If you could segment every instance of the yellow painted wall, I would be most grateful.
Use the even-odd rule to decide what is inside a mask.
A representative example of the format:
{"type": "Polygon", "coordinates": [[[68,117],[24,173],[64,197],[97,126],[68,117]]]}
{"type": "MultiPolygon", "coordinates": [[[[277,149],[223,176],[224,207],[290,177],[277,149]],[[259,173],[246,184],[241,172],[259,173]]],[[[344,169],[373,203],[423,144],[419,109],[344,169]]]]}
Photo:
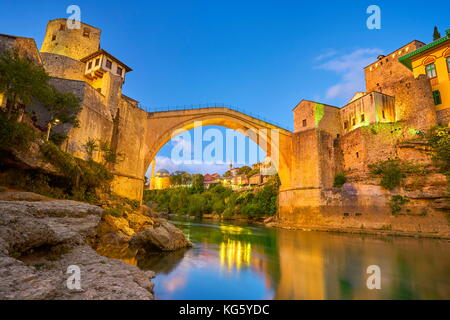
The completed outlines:
{"type": "Polygon", "coordinates": [[[165,189],[170,187],[170,177],[152,177],[151,180],[151,185],[150,189],[154,190],[158,190],[165,189]]]}
{"type": "Polygon", "coordinates": [[[0,108],[5,106],[6,104],[6,99],[4,99],[4,96],[1,92],[0,94],[0,108]]]}
{"type": "Polygon", "coordinates": [[[432,60],[429,58],[435,59],[434,63],[435,63],[438,81],[438,84],[432,86],[433,91],[435,90],[439,90],[441,95],[442,104],[436,106],[436,110],[441,110],[445,109],[450,108],[450,75],[446,60],[446,56],[450,56],[450,45],[448,42],[447,44],[433,49],[429,51],[427,51],[423,54],[416,57],[412,57],[413,74],[416,78],[422,74],[426,74],[426,65],[433,62],[427,62],[432,60]]]}

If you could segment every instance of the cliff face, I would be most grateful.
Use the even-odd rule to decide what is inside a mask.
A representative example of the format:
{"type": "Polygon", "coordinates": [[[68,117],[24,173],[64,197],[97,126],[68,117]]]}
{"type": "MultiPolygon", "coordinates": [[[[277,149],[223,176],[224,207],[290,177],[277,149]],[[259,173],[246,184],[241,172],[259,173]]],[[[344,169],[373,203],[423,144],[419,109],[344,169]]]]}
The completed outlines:
{"type": "MultiPolygon", "coordinates": [[[[408,123],[381,124],[359,128],[334,141],[327,139],[318,139],[316,144],[319,169],[318,178],[304,188],[289,190],[281,190],[279,198],[279,206],[278,225],[288,227],[334,230],[356,232],[369,232],[418,235],[436,237],[450,237],[448,217],[450,208],[447,177],[436,166],[432,158],[433,154],[429,144],[417,135],[415,130],[411,130],[408,123]],[[389,190],[381,186],[381,177],[373,174],[370,167],[394,159],[401,165],[408,167],[407,172],[402,172],[403,177],[399,185],[389,190]],[[341,188],[334,188],[332,178],[339,172],[344,173],[347,181],[341,188]]],[[[305,150],[299,157],[306,157],[305,150]]],[[[299,179],[305,176],[300,171],[299,179]]],[[[318,136],[324,135],[319,131],[318,136]]]]}

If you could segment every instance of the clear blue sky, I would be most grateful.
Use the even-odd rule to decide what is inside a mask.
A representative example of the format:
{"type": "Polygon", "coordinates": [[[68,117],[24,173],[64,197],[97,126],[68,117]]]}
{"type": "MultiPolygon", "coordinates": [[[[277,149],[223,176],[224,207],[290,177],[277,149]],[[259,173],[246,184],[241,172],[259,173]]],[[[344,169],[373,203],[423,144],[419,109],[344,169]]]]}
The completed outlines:
{"type": "Polygon", "coordinates": [[[442,35],[449,26],[450,1],[423,2],[410,0],[382,1],[249,1],[211,1],[92,1],[0,1],[0,33],[31,37],[35,38],[39,48],[45,32],[47,20],[69,16],[65,12],[68,5],[77,3],[82,9],[82,21],[102,29],[102,47],[135,69],[127,77],[124,93],[138,100],[146,107],[170,106],[216,102],[235,105],[279,122],[292,125],[292,108],[303,98],[341,106],[349,99],[354,91],[364,90],[361,67],[366,65],[380,53],[388,53],[415,39],[427,42],[431,42],[434,25],[438,26],[442,35]],[[381,30],[369,30],[366,26],[366,7],[375,3],[381,7],[381,30]]]}

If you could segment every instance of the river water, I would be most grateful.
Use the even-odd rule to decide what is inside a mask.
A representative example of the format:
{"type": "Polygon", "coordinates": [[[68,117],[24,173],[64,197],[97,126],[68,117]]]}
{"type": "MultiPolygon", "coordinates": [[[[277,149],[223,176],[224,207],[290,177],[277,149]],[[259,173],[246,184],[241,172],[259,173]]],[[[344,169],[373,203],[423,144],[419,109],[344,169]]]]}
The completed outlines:
{"type": "Polygon", "coordinates": [[[201,220],[172,220],[196,246],[192,249],[166,254],[132,258],[125,261],[138,265],[140,268],[154,270],[158,275],[152,280],[155,284],[155,294],[157,299],[450,299],[450,241],[399,237],[381,237],[320,232],[309,232],[294,230],[274,229],[245,224],[233,224],[201,220]],[[381,273],[381,289],[368,289],[367,284],[368,275],[367,268],[372,265],[379,266],[381,273]]]}

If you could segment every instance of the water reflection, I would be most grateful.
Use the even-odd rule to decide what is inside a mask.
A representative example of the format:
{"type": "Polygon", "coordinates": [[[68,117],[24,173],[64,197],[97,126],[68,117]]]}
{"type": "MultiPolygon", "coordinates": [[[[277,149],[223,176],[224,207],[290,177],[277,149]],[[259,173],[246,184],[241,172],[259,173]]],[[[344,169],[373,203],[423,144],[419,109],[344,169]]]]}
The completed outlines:
{"type": "Polygon", "coordinates": [[[103,248],[102,254],[122,259],[128,263],[157,272],[155,283],[156,297],[160,299],[450,299],[450,247],[448,241],[404,238],[378,238],[367,236],[269,229],[246,225],[233,225],[221,223],[183,220],[173,222],[186,233],[195,244],[193,249],[166,254],[144,255],[122,248],[115,251],[103,248]],[[373,264],[380,266],[382,274],[381,290],[369,290],[366,285],[367,276],[366,268],[373,264]]]}

